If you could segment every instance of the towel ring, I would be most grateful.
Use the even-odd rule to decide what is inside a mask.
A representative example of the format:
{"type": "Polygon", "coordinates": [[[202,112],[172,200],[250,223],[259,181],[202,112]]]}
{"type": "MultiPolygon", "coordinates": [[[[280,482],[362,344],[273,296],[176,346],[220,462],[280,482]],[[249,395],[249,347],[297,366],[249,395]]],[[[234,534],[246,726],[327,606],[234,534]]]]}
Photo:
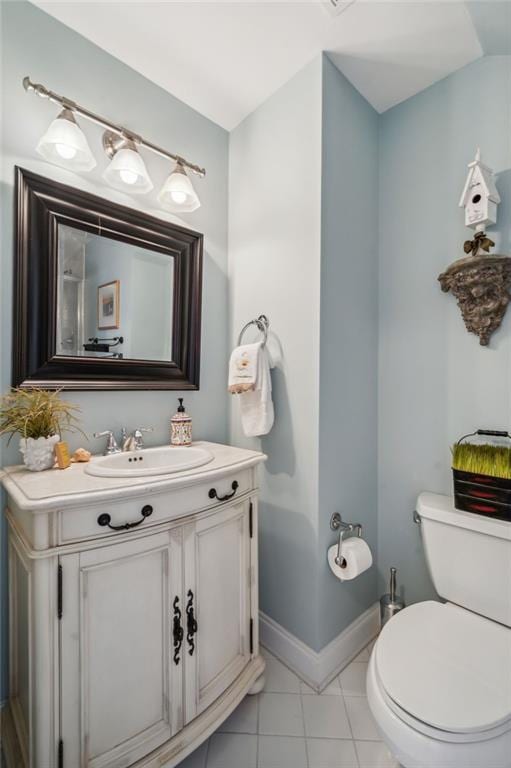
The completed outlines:
{"type": "Polygon", "coordinates": [[[263,314],[256,319],[249,321],[242,329],[239,335],[238,340],[238,346],[241,345],[243,336],[246,330],[252,325],[256,325],[258,329],[263,335],[262,347],[266,345],[268,333],[269,323],[267,316],[263,314]]]}

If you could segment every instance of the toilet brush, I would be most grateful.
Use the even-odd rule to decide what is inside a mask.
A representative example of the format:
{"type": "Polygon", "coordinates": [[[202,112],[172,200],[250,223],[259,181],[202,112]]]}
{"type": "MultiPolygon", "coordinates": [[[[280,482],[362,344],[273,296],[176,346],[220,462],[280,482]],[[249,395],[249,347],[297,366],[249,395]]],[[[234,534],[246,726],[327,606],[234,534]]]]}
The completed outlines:
{"type": "Polygon", "coordinates": [[[405,603],[400,597],[396,596],[396,567],[390,567],[390,592],[383,595],[380,599],[380,609],[381,629],[393,615],[405,607],[405,603]]]}

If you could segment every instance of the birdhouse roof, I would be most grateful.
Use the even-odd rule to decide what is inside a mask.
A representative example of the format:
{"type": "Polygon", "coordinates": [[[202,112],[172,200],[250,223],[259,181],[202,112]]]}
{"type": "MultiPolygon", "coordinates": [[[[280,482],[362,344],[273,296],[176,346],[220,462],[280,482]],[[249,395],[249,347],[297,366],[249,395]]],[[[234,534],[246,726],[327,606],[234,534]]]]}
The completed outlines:
{"type": "Polygon", "coordinates": [[[459,205],[462,207],[466,205],[469,200],[471,187],[476,180],[481,183],[489,199],[496,204],[500,203],[501,199],[495,184],[493,173],[492,169],[483,163],[480,158],[480,151],[478,150],[475,160],[468,165],[469,171],[467,178],[461,197],[459,205]]]}

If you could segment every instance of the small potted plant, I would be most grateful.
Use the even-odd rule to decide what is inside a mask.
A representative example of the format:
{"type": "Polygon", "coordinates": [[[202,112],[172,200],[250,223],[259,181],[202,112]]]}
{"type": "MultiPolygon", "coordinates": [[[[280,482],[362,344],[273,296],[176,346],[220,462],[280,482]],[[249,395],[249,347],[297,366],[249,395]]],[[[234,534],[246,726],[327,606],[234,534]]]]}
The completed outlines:
{"type": "Polygon", "coordinates": [[[485,430],[479,429],[474,433],[465,436],[452,447],[452,462],[454,485],[455,505],[457,509],[492,516],[500,519],[511,520],[511,449],[508,445],[464,442],[469,437],[476,435],[510,439],[511,435],[507,431],[485,430]]]}
{"type": "Polygon", "coordinates": [[[75,413],[80,410],[77,406],[60,399],[60,391],[51,392],[46,390],[31,388],[27,389],[14,389],[0,399],[0,435],[9,434],[9,442],[16,433],[20,436],[20,450],[24,457],[24,463],[30,471],[39,471],[52,468],[54,464],[54,449],[63,431],[73,432],[79,430],[75,413]]]}

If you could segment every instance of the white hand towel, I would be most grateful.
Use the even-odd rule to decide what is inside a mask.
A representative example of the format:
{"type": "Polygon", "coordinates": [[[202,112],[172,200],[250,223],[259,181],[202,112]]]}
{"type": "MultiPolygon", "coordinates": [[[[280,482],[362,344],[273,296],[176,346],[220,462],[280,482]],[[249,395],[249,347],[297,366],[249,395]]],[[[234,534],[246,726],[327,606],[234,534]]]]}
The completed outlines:
{"type": "Polygon", "coordinates": [[[271,429],[274,422],[274,408],[271,395],[272,389],[268,354],[266,348],[259,344],[260,349],[257,358],[257,373],[255,389],[243,392],[240,396],[241,424],[245,435],[250,437],[266,435],[271,429]]]}
{"type": "Polygon", "coordinates": [[[240,394],[255,389],[258,371],[258,363],[260,355],[261,342],[239,346],[234,349],[231,355],[229,365],[229,372],[228,389],[231,394],[240,394]]]}

